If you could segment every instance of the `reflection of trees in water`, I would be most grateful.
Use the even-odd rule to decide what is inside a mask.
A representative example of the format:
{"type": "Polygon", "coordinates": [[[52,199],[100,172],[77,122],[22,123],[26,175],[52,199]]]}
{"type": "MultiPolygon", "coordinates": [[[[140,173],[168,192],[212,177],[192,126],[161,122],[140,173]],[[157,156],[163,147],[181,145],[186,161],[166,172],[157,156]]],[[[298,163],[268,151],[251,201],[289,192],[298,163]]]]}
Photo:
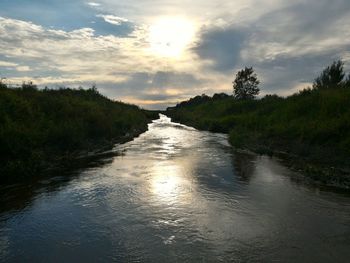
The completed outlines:
{"type": "Polygon", "coordinates": [[[85,169],[101,167],[112,162],[114,157],[123,153],[118,153],[111,151],[101,154],[77,159],[65,164],[65,165],[37,178],[31,178],[24,182],[18,183],[20,184],[5,185],[0,186],[0,216],[4,215],[13,211],[18,211],[24,209],[32,203],[39,194],[53,192],[69,184],[70,181],[80,176],[85,169]]]}
{"type": "Polygon", "coordinates": [[[233,166],[234,174],[236,174],[239,180],[249,182],[251,179],[254,173],[256,167],[255,164],[257,157],[255,154],[246,153],[242,152],[235,152],[233,155],[233,166]]]}

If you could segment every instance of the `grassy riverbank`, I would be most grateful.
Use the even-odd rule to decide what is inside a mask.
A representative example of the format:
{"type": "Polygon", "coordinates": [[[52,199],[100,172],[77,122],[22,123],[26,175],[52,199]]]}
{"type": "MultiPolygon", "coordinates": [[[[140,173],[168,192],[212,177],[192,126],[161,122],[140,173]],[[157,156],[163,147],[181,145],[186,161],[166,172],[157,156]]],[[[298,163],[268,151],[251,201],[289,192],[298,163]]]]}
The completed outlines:
{"type": "Polygon", "coordinates": [[[136,106],[112,101],[98,93],[96,89],[82,90],[76,90],[65,88],[54,90],[47,89],[39,90],[33,85],[24,85],[20,88],[10,89],[1,83],[0,92],[0,181],[21,180],[27,177],[34,176],[51,167],[82,154],[106,147],[110,147],[116,142],[130,139],[147,129],[147,124],[153,119],[157,118],[157,113],[141,110],[136,106]]]}
{"type": "Polygon", "coordinates": [[[229,133],[230,143],[237,148],[248,149],[258,153],[280,156],[291,166],[299,170],[303,170],[308,177],[325,184],[346,186],[350,188],[350,179],[349,175],[350,165],[350,87],[340,87],[331,89],[313,90],[305,90],[297,94],[284,98],[274,95],[255,100],[235,100],[232,96],[217,95],[213,97],[200,96],[167,109],[166,114],[176,121],[201,129],[216,132],[229,133]]]}

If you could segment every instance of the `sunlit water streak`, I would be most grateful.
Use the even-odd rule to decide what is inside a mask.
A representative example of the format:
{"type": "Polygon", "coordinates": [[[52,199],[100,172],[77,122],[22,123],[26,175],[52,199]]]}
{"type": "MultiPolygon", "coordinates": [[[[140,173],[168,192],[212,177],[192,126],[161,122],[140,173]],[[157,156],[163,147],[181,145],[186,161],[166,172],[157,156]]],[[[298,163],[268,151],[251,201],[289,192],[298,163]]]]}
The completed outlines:
{"type": "Polygon", "coordinates": [[[149,130],[131,142],[116,146],[114,150],[123,154],[105,159],[94,166],[27,185],[8,186],[1,189],[2,207],[0,217],[0,262],[106,262],[110,261],[123,262],[340,262],[346,262],[350,257],[350,196],[343,194],[325,191],[291,181],[293,173],[273,159],[240,153],[232,153],[225,135],[199,131],[170,121],[164,116],[149,125],[149,130]]]}

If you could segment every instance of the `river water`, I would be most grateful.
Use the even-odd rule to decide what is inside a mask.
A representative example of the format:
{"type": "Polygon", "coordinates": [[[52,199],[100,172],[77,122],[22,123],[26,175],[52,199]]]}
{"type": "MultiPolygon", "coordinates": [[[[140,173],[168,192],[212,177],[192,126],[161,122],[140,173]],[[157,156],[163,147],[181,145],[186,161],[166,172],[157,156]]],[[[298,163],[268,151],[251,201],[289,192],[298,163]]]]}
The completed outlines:
{"type": "Polygon", "coordinates": [[[233,152],[229,146],[225,135],[205,132],[171,122],[169,118],[162,116],[149,125],[149,130],[131,142],[115,146],[112,152],[101,156],[71,171],[30,183],[0,187],[0,262],[222,262],[349,262],[350,256],[350,194],[324,190],[293,180],[296,175],[274,159],[233,152]]]}

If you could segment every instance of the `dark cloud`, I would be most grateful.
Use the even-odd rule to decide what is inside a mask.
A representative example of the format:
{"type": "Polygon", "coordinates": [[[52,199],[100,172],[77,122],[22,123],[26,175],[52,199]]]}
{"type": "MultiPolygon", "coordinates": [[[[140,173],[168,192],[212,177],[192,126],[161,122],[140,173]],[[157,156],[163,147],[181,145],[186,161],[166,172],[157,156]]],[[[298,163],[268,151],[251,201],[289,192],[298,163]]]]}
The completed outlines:
{"type": "Polygon", "coordinates": [[[197,44],[192,50],[203,60],[208,60],[212,62],[211,67],[214,70],[223,72],[231,70],[236,66],[240,59],[240,50],[244,47],[244,43],[249,32],[245,29],[231,28],[225,28],[215,27],[211,28],[204,28],[201,33],[200,40],[197,44]]]}
{"type": "Polygon", "coordinates": [[[201,59],[211,61],[210,70],[227,75],[228,71],[235,71],[246,66],[253,66],[262,79],[261,89],[268,93],[280,92],[284,93],[293,92],[292,88],[304,83],[311,83],[323,68],[341,57],[344,52],[350,51],[350,43],[347,25],[350,21],[350,0],[336,0],[331,2],[326,0],[314,0],[301,3],[292,4],[282,8],[269,12],[255,20],[240,27],[236,24],[220,27],[214,26],[210,28],[204,28],[200,34],[200,40],[193,50],[201,59]]]}
{"type": "Polygon", "coordinates": [[[303,83],[310,83],[324,68],[335,60],[340,59],[344,51],[350,50],[350,42],[343,32],[347,26],[340,21],[349,21],[350,6],[350,2],[346,0],[338,0],[330,2],[323,0],[318,1],[310,1],[303,3],[299,3],[277,11],[269,13],[260,18],[257,32],[253,32],[257,41],[254,43],[265,42],[279,43],[287,50],[291,47],[293,51],[279,54],[270,59],[265,59],[261,61],[255,62],[257,70],[261,72],[264,77],[263,88],[266,92],[287,91],[294,86],[303,83]],[[323,43],[328,41],[334,41],[334,45],[326,45],[323,43]],[[276,21],[282,21],[277,24],[276,21]],[[309,50],[304,53],[303,50],[309,50]],[[299,51],[296,47],[300,47],[299,51]]]}
{"type": "Polygon", "coordinates": [[[347,24],[349,21],[350,5],[350,1],[346,0],[335,0],[331,2],[327,0],[314,0],[301,3],[298,3],[276,10],[267,13],[252,24],[249,28],[255,36],[255,38],[261,42],[273,42],[284,43],[286,48],[291,45],[300,43],[300,41],[313,39],[314,43],[309,44],[317,44],[317,41],[321,40],[325,40],[339,35],[340,31],[347,32],[347,24]]]}
{"type": "Polygon", "coordinates": [[[281,56],[278,57],[273,60],[267,60],[258,64],[255,68],[258,74],[259,74],[264,78],[261,84],[261,88],[264,93],[278,93],[290,90],[290,88],[297,86],[301,84],[307,85],[307,83],[311,83],[315,78],[322,71],[325,66],[329,65],[333,61],[340,58],[332,52],[327,53],[306,55],[297,57],[281,56]]]}

